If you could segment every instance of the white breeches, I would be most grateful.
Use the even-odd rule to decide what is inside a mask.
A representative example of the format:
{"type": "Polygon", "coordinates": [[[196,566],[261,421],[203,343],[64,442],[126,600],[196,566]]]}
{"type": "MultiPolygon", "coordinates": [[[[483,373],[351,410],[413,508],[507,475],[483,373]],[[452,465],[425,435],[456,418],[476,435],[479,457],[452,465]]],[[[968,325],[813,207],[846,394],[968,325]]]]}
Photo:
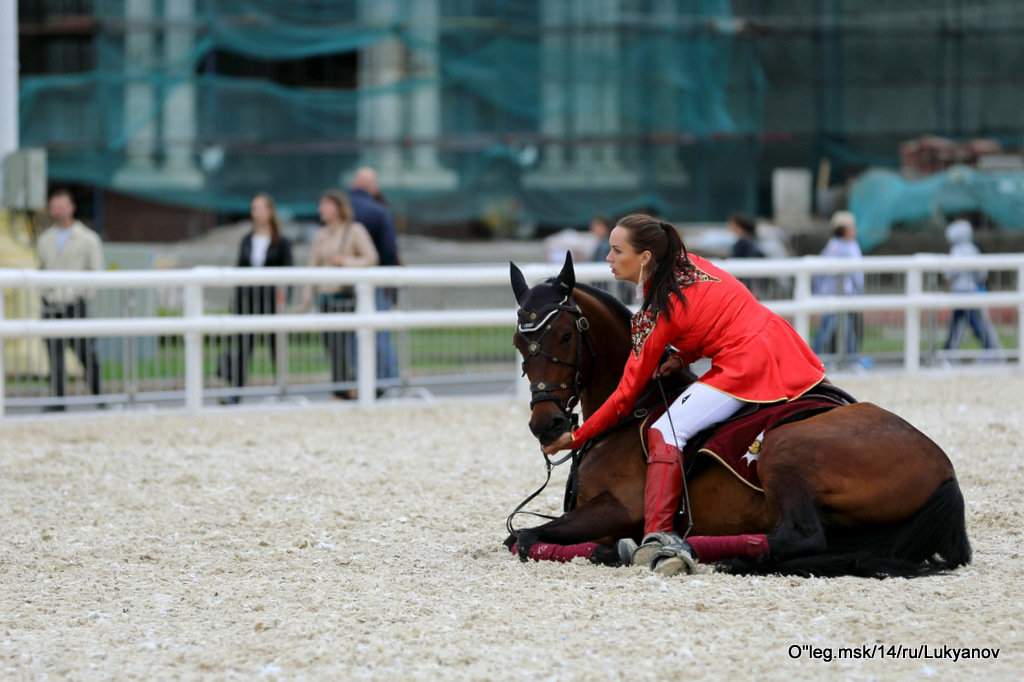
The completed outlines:
{"type": "Polygon", "coordinates": [[[674,445],[682,450],[691,437],[703,429],[728,418],[741,408],[744,402],[701,383],[695,382],[688,388],[672,403],[667,411],[653,424],[652,428],[659,430],[667,444],[674,445]]]}

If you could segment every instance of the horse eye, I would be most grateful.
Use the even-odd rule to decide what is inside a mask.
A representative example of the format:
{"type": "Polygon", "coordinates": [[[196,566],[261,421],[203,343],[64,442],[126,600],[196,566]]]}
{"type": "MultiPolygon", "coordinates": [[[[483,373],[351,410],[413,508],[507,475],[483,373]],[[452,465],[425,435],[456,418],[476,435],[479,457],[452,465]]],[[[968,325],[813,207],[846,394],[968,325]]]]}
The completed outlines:
{"type": "Polygon", "coordinates": [[[572,339],[572,332],[565,332],[562,337],[561,340],[561,344],[565,344],[569,343],[572,339]]]}

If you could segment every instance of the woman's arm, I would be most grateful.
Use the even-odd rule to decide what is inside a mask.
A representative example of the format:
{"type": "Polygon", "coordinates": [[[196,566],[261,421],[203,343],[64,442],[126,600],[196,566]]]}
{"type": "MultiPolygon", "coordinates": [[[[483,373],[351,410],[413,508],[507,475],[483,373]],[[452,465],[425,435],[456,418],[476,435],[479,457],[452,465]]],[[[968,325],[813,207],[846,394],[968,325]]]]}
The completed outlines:
{"type": "Polygon", "coordinates": [[[342,265],[346,267],[371,267],[379,264],[379,256],[367,229],[360,223],[352,223],[349,228],[352,232],[348,241],[346,252],[342,254],[342,265]]]}

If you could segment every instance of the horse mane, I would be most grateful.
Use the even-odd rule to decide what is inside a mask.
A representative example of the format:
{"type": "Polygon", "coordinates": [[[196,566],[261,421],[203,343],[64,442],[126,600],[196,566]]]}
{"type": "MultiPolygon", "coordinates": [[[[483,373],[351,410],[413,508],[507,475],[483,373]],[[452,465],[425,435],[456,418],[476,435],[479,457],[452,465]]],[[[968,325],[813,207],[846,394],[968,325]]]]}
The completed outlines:
{"type": "Polygon", "coordinates": [[[632,318],[632,312],[616,297],[610,293],[602,289],[583,283],[576,282],[575,287],[596,299],[611,310],[614,316],[621,321],[624,326],[630,327],[632,318]]]}

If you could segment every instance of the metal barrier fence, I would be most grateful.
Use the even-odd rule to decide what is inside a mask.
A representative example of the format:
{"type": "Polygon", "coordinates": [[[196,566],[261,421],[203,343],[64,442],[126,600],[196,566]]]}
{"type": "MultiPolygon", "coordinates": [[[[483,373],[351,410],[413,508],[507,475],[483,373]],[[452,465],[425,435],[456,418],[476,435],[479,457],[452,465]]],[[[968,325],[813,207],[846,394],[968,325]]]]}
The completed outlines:
{"type": "MultiPolygon", "coordinates": [[[[0,340],[4,347],[0,362],[5,381],[0,389],[0,412],[104,406],[175,405],[197,410],[208,404],[246,400],[303,400],[337,394],[370,405],[380,396],[521,390],[517,355],[511,344],[515,316],[507,266],[419,266],[398,268],[335,269],[311,268],[199,268],[183,270],[88,273],[0,269],[0,340]],[[90,292],[88,315],[85,319],[44,319],[43,296],[55,287],[90,292]],[[304,287],[316,285],[350,286],[353,293],[339,312],[298,311],[304,287]],[[277,314],[232,314],[234,287],[271,287],[277,314]],[[66,368],[66,392],[57,396],[50,367],[62,357],[66,368]],[[100,386],[90,385],[92,354],[84,352],[93,345],[100,386]],[[398,291],[393,304],[377,288],[386,286],[398,291]],[[76,339],[61,349],[54,339],[76,339]],[[329,349],[342,369],[333,372],[329,349]]],[[[835,342],[820,352],[832,369],[886,364],[912,371],[928,366],[983,361],[1022,363],[1024,255],[986,255],[962,260],[934,254],[909,257],[875,257],[855,261],[818,258],[721,261],[735,275],[755,280],[765,303],[788,319],[808,341],[826,314],[842,312],[835,342]],[[970,338],[962,349],[943,349],[950,313],[954,309],[986,309],[998,334],[1000,349],[989,350],[970,338]],[[856,296],[812,296],[811,279],[818,273],[836,277],[855,270],[865,273],[865,294],[856,296]],[[945,273],[954,270],[988,271],[988,291],[969,294],[945,293],[945,273]],[[857,351],[847,347],[844,324],[855,324],[857,351]]],[[[631,300],[633,288],[613,280],[605,263],[577,264],[577,279],[606,287],[631,300]]],[[[531,264],[522,269],[532,282],[558,273],[559,265],[531,264]]]]}

